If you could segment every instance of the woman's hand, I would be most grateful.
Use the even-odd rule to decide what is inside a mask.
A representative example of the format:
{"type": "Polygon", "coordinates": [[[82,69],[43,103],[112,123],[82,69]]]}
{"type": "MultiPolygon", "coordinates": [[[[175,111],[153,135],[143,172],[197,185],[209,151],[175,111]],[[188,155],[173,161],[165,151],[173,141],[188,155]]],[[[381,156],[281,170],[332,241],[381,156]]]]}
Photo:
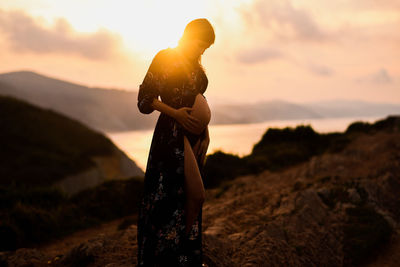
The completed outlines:
{"type": "Polygon", "coordinates": [[[192,132],[196,130],[197,125],[199,122],[199,120],[193,116],[188,113],[193,109],[189,107],[183,107],[179,109],[176,109],[173,116],[183,127],[192,132]]]}
{"type": "Polygon", "coordinates": [[[193,110],[192,109],[191,107],[184,107],[177,109],[174,108],[168,105],[157,99],[153,99],[152,106],[155,109],[173,118],[179,123],[187,130],[193,133],[195,133],[199,131],[198,127],[200,122],[199,119],[198,119],[188,113],[193,110]]]}

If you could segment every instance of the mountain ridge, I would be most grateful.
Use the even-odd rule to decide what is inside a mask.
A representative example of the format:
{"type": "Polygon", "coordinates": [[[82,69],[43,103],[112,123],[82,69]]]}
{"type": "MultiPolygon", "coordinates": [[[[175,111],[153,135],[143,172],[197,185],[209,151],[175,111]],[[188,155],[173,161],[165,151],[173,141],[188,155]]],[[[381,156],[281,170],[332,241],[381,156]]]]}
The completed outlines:
{"type": "MultiPolygon", "coordinates": [[[[95,129],[105,132],[114,132],[147,129],[154,128],[159,113],[158,111],[145,115],[140,113],[137,108],[137,90],[110,89],[98,87],[90,87],[71,82],[49,77],[30,71],[20,71],[0,74],[0,93],[14,96],[45,108],[50,108],[80,121],[95,129]]],[[[389,114],[400,114],[400,104],[383,104],[360,101],[356,102],[346,101],[321,102],[293,103],[278,99],[248,104],[228,103],[209,103],[212,111],[210,125],[221,124],[254,123],[273,120],[307,119],[312,118],[335,117],[371,116],[385,116],[389,114]]]]}

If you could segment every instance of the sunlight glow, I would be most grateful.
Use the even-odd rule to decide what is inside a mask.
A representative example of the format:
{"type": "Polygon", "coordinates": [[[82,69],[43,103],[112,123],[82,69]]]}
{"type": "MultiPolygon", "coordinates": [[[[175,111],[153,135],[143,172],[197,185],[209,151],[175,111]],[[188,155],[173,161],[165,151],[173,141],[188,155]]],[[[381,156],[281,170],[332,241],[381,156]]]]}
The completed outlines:
{"type": "Polygon", "coordinates": [[[89,33],[104,29],[120,35],[127,50],[136,54],[138,60],[146,60],[159,50],[169,47],[175,47],[187,23],[194,19],[203,17],[208,19],[214,24],[213,17],[220,17],[218,23],[228,25],[228,29],[223,33],[231,33],[234,37],[241,25],[237,10],[244,4],[252,2],[253,0],[157,0],[136,1],[116,0],[111,2],[107,0],[98,0],[94,1],[84,0],[57,1],[57,5],[53,0],[37,0],[33,6],[26,0],[7,1],[8,4],[1,8],[26,11],[42,24],[46,24],[49,28],[54,26],[59,19],[65,18],[75,31],[89,33]]]}
{"type": "MultiPolygon", "coordinates": [[[[58,18],[68,18],[68,21],[76,31],[83,32],[93,32],[98,30],[104,28],[117,33],[121,35],[128,49],[135,52],[144,53],[143,57],[146,58],[157,50],[164,48],[176,46],[179,39],[187,23],[194,19],[202,17],[208,17],[206,6],[208,1],[186,0],[157,0],[135,1],[116,0],[112,2],[105,0],[89,1],[75,0],[60,2],[55,5],[53,1],[47,0],[39,0],[36,5],[41,8],[33,9],[29,9],[29,13],[51,27],[58,18]]],[[[18,1],[10,3],[2,8],[24,10],[23,5],[27,1],[18,1]]]]}
{"type": "MultiPolygon", "coordinates": [[[[202,1],[186,0],[172,0],[168,1],[162,0],[153,0],[151,1],[143,1],[139,11],[131,15],[129,21],[124,20],[119,23],[118,29],[126,39],[128,47],[135,50],[141,49],[143,53],[153,53],[158,50],[169,47],[175,47],[187,23],[196,18],[202,17],[206,17],[205,5],[202,1]]],[[[132,6],[131,11],[134,10],[132,6]]],[[[123,17],[128,17],[123,15],[123,17]]]]}

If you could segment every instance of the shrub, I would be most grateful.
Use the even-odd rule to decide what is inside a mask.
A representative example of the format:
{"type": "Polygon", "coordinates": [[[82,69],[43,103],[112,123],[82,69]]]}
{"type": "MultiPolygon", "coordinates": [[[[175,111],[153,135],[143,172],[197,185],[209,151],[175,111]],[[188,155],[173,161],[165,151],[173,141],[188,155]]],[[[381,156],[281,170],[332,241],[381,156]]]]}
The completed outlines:
{"type": "Polygon", "coordinates": [[[96,187],[85,190],[68,199],[60,190],[49,187],[35,187],[31,188],[25,187],[21,188],[15,187],[8,188],[4,187],[0,187],[0,250],[14,250],[20,247],[25,247],[51,240],[71,233],[77,230],[93,226],[106,221],[129,215],[133,215],[137,213],[139,200],[142,195],[143,181],[136,177],[127,180],[119,181],[115,180],[106,182],[96,187]]]}
{"type": "Polygon", "coordinates": [[[301,125],[294,128],[287,127],[283,129],[272,128],[268,129],[259,142],[255,144],[251,154],[242,157],[218,151],[208,156],[204,169],[204,179],[206,187],[216,187],[224,181],[233,179],[238,176],[246,174],[256,174],[265,170],[278,171],[282,169],[308,160],[313,156],[321,154],[325,152],[339,152],[348,144],[351,139],[349,136],[339,133],[318,134],[308,125],[301,125]]]}
{"type": "Polygon", "coordinates": [[[239,157],[235,155],[225,153],[221,151],[218,151],[213,154],[208,156],[204,168],[204,184],[206,188],[216,187],[225,180],[229,180],[238,175],[246,173],[247,169],[243,160],[239,157]]]}

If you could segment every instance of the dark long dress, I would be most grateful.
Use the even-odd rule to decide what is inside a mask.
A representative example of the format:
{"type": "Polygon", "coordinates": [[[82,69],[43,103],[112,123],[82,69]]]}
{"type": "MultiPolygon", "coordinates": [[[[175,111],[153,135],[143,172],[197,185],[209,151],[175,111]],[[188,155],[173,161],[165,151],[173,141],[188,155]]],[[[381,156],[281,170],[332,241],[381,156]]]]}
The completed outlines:
{"type": "MultiPolygon", "coordinates": [[[[184,206],[186,198],[184,184],[184,135],[186,135],[192,146],[200,139],[205,138],[205,130],[199,135],[192,134],[174,119],[164,113],[160,113],[153,136],[145,172],[144,193],[139,209],[138,228],[138,266],[202,266],[202,260],[202,213],[201,210],[187,237],[185,233],[185,215],[184,206]]],[[[155,56],[139,89],[137,105],[141,113],[148,114],[155,110],[150,105],[154,99],[160,96],[162,102],[174,108],[191,107],[198,93],[204,94],[208,84],[208,80],[202,68],[197,67],[182,60],[182,56],[174,48],[169,48],[159,51],[155,56]]],[[[203,164],[197,159],[200,172],[203,175],[203,164]]]]}

